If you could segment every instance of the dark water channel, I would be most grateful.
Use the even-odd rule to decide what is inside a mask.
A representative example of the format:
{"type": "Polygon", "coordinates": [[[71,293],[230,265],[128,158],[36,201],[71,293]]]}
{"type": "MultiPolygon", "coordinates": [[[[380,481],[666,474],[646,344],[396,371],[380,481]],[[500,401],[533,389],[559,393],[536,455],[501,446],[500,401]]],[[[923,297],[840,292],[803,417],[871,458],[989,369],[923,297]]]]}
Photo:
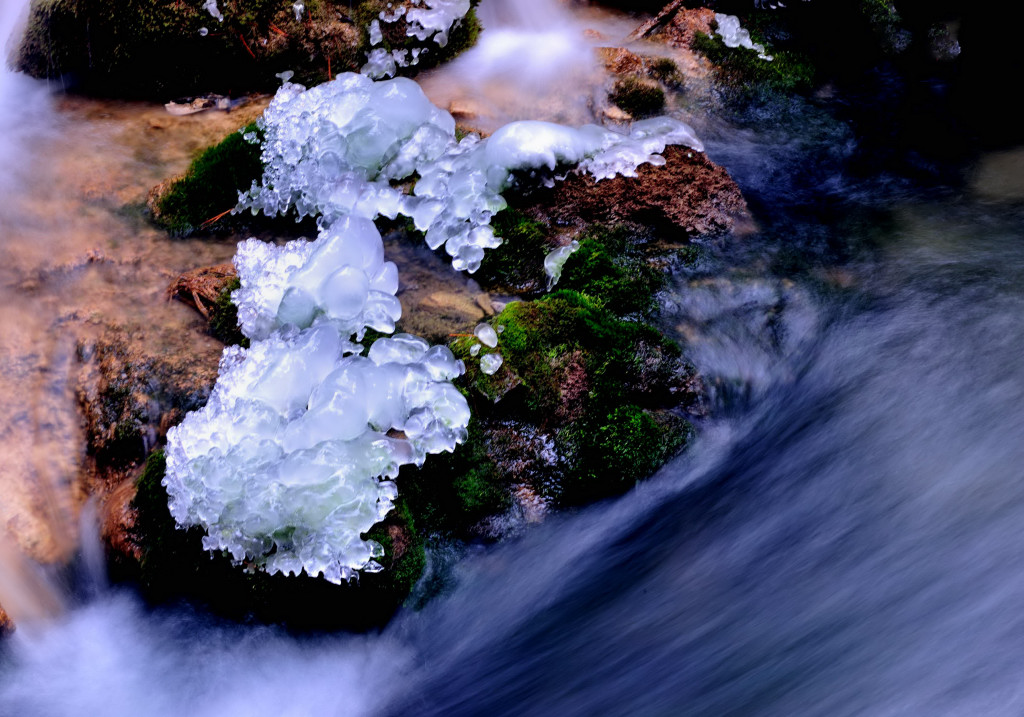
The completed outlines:
{"type": "Polygon", "coordinates": [[[698,268],[679,271],[664,299],[663,318],[708,378],[716,417],[708,420],[693,451],[623,498],[549,520],[516,541],[472,552],[456,564],[451,589],[420,612],[403,613],[382,634],[296,639],[270,628],[227,626],[185,609],[148,610],[128,592],[107,592],[44,628],[19,630],[0,663],[0,715],[710,715],[1016,715],[1024,711],[1024,247],[1024,204],[1014,195],[996,200],[980,184],[922,188],[888,174],[849,176],[844,164],[859,146],[851,129],[807,120],[795,129],[772,123],[700,128],[712,157],[732,171],[750,197],[763,231],[708,247],[698,268]]]}

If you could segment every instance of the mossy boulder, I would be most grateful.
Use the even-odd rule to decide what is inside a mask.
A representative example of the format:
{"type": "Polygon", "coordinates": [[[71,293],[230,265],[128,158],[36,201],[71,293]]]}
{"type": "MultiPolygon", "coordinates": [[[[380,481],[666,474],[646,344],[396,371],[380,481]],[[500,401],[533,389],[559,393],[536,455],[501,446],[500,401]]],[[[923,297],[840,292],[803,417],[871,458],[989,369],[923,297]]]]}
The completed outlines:
{"type": "Polygon", "coordinates": [[[665,91],[655,82],[634,76],[625,76],[615,81],[613,89],[609,96],[611,101],[634,118],[642,118],[651,116],[661,111],[665,104],[665,91]]]}
{"type": "MultiPolygon", "coordinates": [[[[495,351],[502,355],[505,364],[493,375],[483,373],[471,352],[475,339],[457,339],[453,349],[468,363],[467,382],[485,429],[485,441],[496,442],[509,432],[509,421],[517,423],[521,434],[549,436],[559,465],[557,471],[565,476],[558,491],[562,503],[576,503],[616,493],[650,472],[683,444],[689,429],[684,419],[668,419],[669,411],[696,401],[697,389],[693,369],[683,360],[679,347],[665,339],[657,329],[643,322],[623,320],[601,300],[576,291],[562,290],[534,301],[510,303],[491,323],[502,328],[496,350],[483,349],[480,356],[495,351]],[[608,455],[620,454],[624,443],[633,443],[649,457],[641,462],[629,458],[631,468],[623,473],[619,462],[608,463],[608,455]],[[608,475],[600,477],[597,465],[606,467],[608,475]]],[[[499,464],[499,472],[517,472],[513,466],[499,464]]]]}
{"type": "Polygon", "coordinates": [[[491,287],[517,294],[533,294],[545,289],[547,279],[543,266],[544,257],[552,248],[548,240],[549,227],[544,223],[533,219],[515,209],[505,209],[494,216],[491,222],[495,235],[501,237],[504,242],[497,248],[487,252],[475,277],[480,282],[491,287]]]}
{"type": "Polygon", "coordinates": [[[720,36],[695,32],[692,44],[693,49],[703,55],[715,66],[720,80],[736,91],[745,93],[767,91],[782,93],[795,92],[808,92],[814,87],[815,69],[809,58],[801,53],[772,46],[755,28],[748,28],[754,41],[764,43],[770,60],[760,57],[757,51],[741,47],[731,48],[726,46],[720,36]]]}
{"type": "Polygon", "coordinates": [[[213,225],[219,218],[227,219],[216,226],[228,226],[231,218],[224,216],[238,204],[238,193],[249,189],[254,181],[261,180],[263,173],[260,141],[263,133],[254,121],[240,130],[232,133],[219,143],[204,150],[195,158],[183,175],[158,188],[151,199],[150,206],[155,221],[176,236],[187,236],[202,228],[213,225]]]}
{"type": "MultiPolygon", "coordinates": [[[[35,77],[61,79],[65,85],[93,94],[167,101],[179,97],[210,93],[233,95],[274,90],[280,83],[275,74],[293,70],[294,81],[309,85],[318,84],[341,72],[359,70],[369,48],[366,25],[386,4],[377,0],[350,2],[339,0],[306,0],[304,12],[297,18],[292,0],[219,0],[223,23],[211,16],[200,0],[34,0],[18,64],[21,70],[35,77]]],[[[434,45],[419,64],[405,71],[409,74],[450,58],[473,42],[480,27],[471,15],[453,32],[445,49],[434,45]]],[[[414,38],[393,37],[395,47],[418,43],[414,38]]]]}
{"type": "Polygon", "coordinates": [[[648,245],[623,226],[607,227],[595,226],[579,238],[579,247],[566,261],[557,287],[574,291],[598,298],[617,315],[647,314],[654,309],[656,292],[664,286],[665,274],[652,262],[656,259],[648,254],[648,245]]]}
{"type": "MultiPolygon", "coordinates": [[[[481,29],[475,10],[480,0],[471,0],[471,10],[452,29],[443,48],[429,39],[424,41],[408,34],[408,24],[404,14],[394,22],[379,22],[382,38],[376,46],[391,51],[398,50],[417,51],[418,59],[415,65],[399,69],[400,74],[411,75],[423,70],[430,69],[451,59],[475,43],[481,29]]],[[[379,17],[380,13],[394,14],[398,6],[413,7],[409,1],[393,2],[389,0],[366,0],[355,7],[354,22],[361,30],[361,49],[365,52],[371,49],[369,30],[371,22],[379,17]]]]}

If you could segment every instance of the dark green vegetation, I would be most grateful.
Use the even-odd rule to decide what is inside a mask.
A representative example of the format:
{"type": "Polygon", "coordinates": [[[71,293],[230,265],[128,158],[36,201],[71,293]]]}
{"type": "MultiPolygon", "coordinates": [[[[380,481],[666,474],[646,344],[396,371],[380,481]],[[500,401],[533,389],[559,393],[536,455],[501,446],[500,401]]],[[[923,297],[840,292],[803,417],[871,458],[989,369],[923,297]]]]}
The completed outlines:
{"type": "Polygon", "coordinates": [[[232,133],[219,143],[203,151],[192,163],[183,176],[175,180],[157,200],[154,215],[158,222],[175,236],[187,236],[237,205],[239,191],[246,190],[263,175],[260,144],[249,142],[243,135],[251,133],[262,139],[262,132],[254,122],[237,132],[232,133]]]}
{"type": "Polygon", "coordinates": [[[227,345],[239,345],[249,347],[249,339],[243,335],[238,325],[237,308],[232,302],[230,297],[231,293],[240,287],[240,281],[236,278],[228,283],[221,291],[214,306],[210,312],[210,331],[213,336],[227,345]]]}
{"type": "MultiPolygon", "coordinates": [[[[721,77],[734,88],[742,88],[747,91],[766,90],[782,93],[808,91],[812,88],[815,75],[814,68],[807,57],[792,51],[776,49],[765,42],[766,54],[773,56],[771,61],[761,59],[756,51],[740,47],[729,49],[718,35],[712,36],[697,32],[692,46],[713,63],[721,77]]],[[[762,41],[756,30],[749,29],[755,42],[762,41]]]]}
{"type": "Polygon", "coordinates": [[[483,283],[512,293],[527,294],[538,292],[545,287],[547,279],[543,269],[543,259],[551,249],[547,241],[547,227],[540,222],[531,219],[518,210],[509,208],[500,212],[493,217],[491,224],[496,235],[504,240],[498,248],[487,252],[475,277],[483,283]]]}
{"type": "MultiPolygon", "coordinates": [[[[575,504],[621,492],[649,473],[684,444],[689,430],[685,421],[667,410],[694,401],[693,370],[683,361],[679,348],[649,324],[621,319],[604,301],[576,291],[561,290],[534,301],[512,303],[490,323],[504,327],[497,349],[504,358],[504,366],[493,376],[484,375],[469,352],[473,339],[459,339],[454,345],[455,352],[468,363],[467,379],[474,410],[485,427],[485,439],[491,454],[501,456],[511,433],[548,437],[553,441],[561,483],[554,491],[562,504],[575,504]]],[[[505,472],[516,473],[516,449],[506,445],[511,455],[498,463],[505,472]]],[[[519,479],[531,478],[528,466],[519,479]]]]}
{"type": "Polygon", "coordinates": [[[684,78],[675,61],[669,58],[662,57],[652,59],[650,67],[650,75],[654,78],[670,87],[677,88],[681,88],[684,83],[684,78]]]}
{"type": "MultiPolygon", "coordinates": [[[[365,24],[386,4],[377,0],[351,3],[343,0],[306,0],[302,19],[295,18],[292,0],[218,0],[225,21],[219,22],[204,9],[201,0],[34,0],[19,64],[29,75],[59,79],[67,86],[96,94],[166,101],[180,97],[212,92],[237,96],[250,91],[271,91],[281,83],[274,75],[287,70],[294,71],[297,83],[318,84],[341,72],[359,70],[369,48],[365,24]]],[[[450,58],[474,42],[479,26],[472,14],[453,34],[443,50],[432,43],[422,62],[406,71],[410,74],[450,58]]],[[[404,36],[394,38],[394,46],[429,45],[404,36]]],[[[392,31],[404,33],[404,21],[392,31]]]]}
{"type": "Polygon", "coordinates": [[[233,565],[228,557],[210,554],[202,548],[202,529],[179,530],[168,510],[166,489],[161,484],[166,464],[162,451],[152,453],[138,482],[138,491],[133,503],[137,515],[132,537],[141,547],[141,560],[120,560],[116,567],[117,577],[137,580],[148,598],[157,602],[182,598],[198,601],[231,618],[283,622],[296,629],[370,629],[383,625],[403,602],[422,571],[425,561],[423,541],[417,532],[409,509],[399,498],[395,510],[366,536],[383,544],[386,555],[379,561],[387,568],[379,573],[361,575],[358,584],[336,586],[318,577],[269,575],[259,570],[245,570],[233,565]]]}
{"type": "Polygon", "coordinates": [[[608,228],[596,226],[581,238],[579,248],[569,257],[564,266],[558,287],[577,291],[598,299],[619,315],[646,314],[654,309],[654,295],[664,285],[664,274],[650,263],[643,245],[634,241],[634,235],[623,227],[608,228]]]}
{"type": "Polygon", "coordinates": [[[663,109],[665,102],[665,94],[661,87],[656,84],[646,81],[634,76],[626,76],[617,80],[609,97],[611,101],[624,111],[636,118],[643,118],[654,114],[663,109]]]}
{"type": "Polygon", "coordinates": [[[445,453],[429,457],[422,468],[403,467],[398,479],[400,493],[417,516],[419,522],[430,534],[442,539],[471,538],[474,526],[482,519],[505,511],[510,506],[510,497],[499,468],[487,451],[486,436],[479,419],[475,415],[470,422],[468,440],[450,454],[445,453]]]}

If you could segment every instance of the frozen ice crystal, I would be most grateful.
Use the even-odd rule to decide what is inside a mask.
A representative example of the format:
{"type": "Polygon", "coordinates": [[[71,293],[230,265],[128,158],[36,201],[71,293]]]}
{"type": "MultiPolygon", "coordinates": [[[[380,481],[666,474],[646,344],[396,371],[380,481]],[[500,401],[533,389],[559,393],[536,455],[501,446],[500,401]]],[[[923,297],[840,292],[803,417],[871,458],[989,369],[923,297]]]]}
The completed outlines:
{"type": "Polygon", "coordinates": [[[223,23],[224,17],[218,7],[216,0],[205,0],[203,6],[214,18],[223,23]]]}
{"type": "Polygon", "coordinates": [[[715,18],[717,25],[716,33],[721,37],[725,45],[731,48],[742,47],[756,51],[761,60],[771,61],[773,57],[766,54],[764,45],[753,42],[748,31],[740,26],[738,17],[724,14],[716,13],[715,18]]]}
{"type": "Polygon", "coordinates": [[[490,353],[481,357],[480,362],[480,367],[482,372],[487,375],[494,375],[503,363],[503,359],[501,355],[497,353],[490,353]]]}
{"type": "MultiPolygon", "coordinates": [[[[315,242],[295,241],[280,247],[253,239],[240,243],[234,260],[241,286],[231,297],[238,309],[239,325],[249,339],[262,339],[288,325],[300,328],[330,324],[345,340],[352,336],[360,342],[367,327],[383,333],[391,333],[401,314],[401,307],[395,296],[398,289],[398,273],[395,264],[384,260],[384,249],[380,235],[372,221],[361,217],[348,216],[325,228],[315,242]]],[[[347,352],[356,352],[361,348],[350,345],[347,352]]]]}
{"type": "Polygon", "coordinates": [[[474,334],[479,341],[486,346],[492,348],[497,347],[498,338],[497,333],[493,327],[485,323],[481,323],[475,327],[474,334]]]}
{"type": "Polygon", "coordinates": [[[548,278],[548,289],[550,290],[559,280],[565,263],[571,254],[578,250],[580,245],[578,241],[574,240],[569,244],[555,249],[548,254],[544,260],[544,268],[548,278]]]}

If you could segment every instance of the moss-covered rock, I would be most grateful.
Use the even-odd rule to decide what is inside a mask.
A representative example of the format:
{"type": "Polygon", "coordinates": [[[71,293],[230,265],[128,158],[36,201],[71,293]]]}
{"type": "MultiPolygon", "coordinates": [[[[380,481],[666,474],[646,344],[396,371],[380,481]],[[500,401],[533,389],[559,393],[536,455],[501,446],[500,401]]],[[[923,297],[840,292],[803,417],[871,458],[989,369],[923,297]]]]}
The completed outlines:
{"type": "Polygon", "coordinates": [[[491,225],[496,235],[502,238],[503,242],[498,248],[487,252],[475,277],[479,282],[492,287],[518,294],[531,294],[543,290],[547,280],[543,267],[544,256],[552,249],[547,240],[548,226],[514,209],[505,209],[494,216],[491,225]]]}
{"type": "MultiPolygon", "coordinates": [[[[702,54],[715,65],[721,79],[729,86],[739,91],[748,92],[758,90],[765,90],[783,93],[790,92],[807,92],[814,87],[815,70],[808,57],[797,52],[778,49],[766,44],[766,51],[772,60],[761,59],[757,51],[741,47],[728,48],[719,36],[696,32],[692,44],[694,49],[702,54]]],[[[755,42],[762,42],[763,38],[758,36],[756,28],[750,31],[755,42]]]]}
{"type": "Polygon", "coordinates": [[[648,117],[657,113],[662,110],[665,104],[665,93],[657,83],[634,76],[625,76],[615,81],[613,89],[609,96],[610,100],[620,108],[635,118],[648,117]]]}
{"type": "Polygon", "coordinates": [[[237,277],[230,281],[220,292],[209,316],[211,334],[227,345],[240,345],[248,347],[250,341],[242,333],[238,323],[237,308],[231,300],[231,293],[241,287],[237,277]]]}
{"type": "Polygon", "coordinates": [[[199,229],[212,224],[217,219],[234,208],[238,201],[238,192],[246,190],[263,175],[260,140],[263,134],[255,122],[228,136],[219,143],[206,149],[199,154],[182,176],[173,180],[154,196],[151,205],[154,219],[174,236],[187,236],[199,229]]]}
{"type": "MultiPolygon", "coordinates": [[[[292,0],[219,0],[224,19],[221,23],[205,10],[200,0],[34,0],[18,65],[31,76],[62,79],[66,85],[91,93],[119,97],[167,100],[212,92],[235,95],[253,91],[271,91],[280,84],[275,74],[288,70],[295,72],[294,80],[309,85],[318,84],[341,72],[359,70],[369,49],[366,25],[387,4],[378,0],[307,0],[302,17],[296,17],[292,0]]],[[[480,28],[472,12],[453,33],[445,49],[432,45],[419,64],[407,70],[407,75],[450,58],[473,43],[480,28]]],[[[413,46],[420,41],[403,36],[390,39],[396,47],[413,46]]],[[[393,28],[395,33],[404,33],[404,21],[393,28]]]]}
{"type": "Polygon", "coordinates": [[[167,465],[162,451],[151,454],[137,482],[137,492],[132,504],[135,512],[134,524],[130,529],[130,539],[136,548],[133,554],[123,553],[116,558],[116,577],[138,581],[147,597],[156,602],[185,598],[202,603],[229,617],[283,623],[298,629],[371,629],[384,624],[404,601],[421,573],[425,562],[424,546],[408,507],[399,499],[393,512],[366,535],[384,545],[386,555],[380,560],[386,569],[378,573],[361,575],[358,583],[335,585],[316,577],[275,575],[234,565],[227,556],[210,554],[202,548],[203,533],[199,528],[179,529],[168,511],[166,490],[161,483],[167,465]]]}
{"type": "Polygon", "coordinates": [[[623,404],[611,408],[603,415],[599,413],[564,430],[559,435],[559,443],[566,448],[574,464],[563,483],[563,503],[581,503],[622,492],[653,473],[669,458],[684,446],[691,436],[692,428],[685,420],[669,412],[645,410],[633,404],[623,404]]]}
{"type": "Polygon", "coordinates": [[[599,297],[606,307],[616,314],[622,316],[637,313],[644,314],[653,310],[655,294],[664,285],[665,275],[652,264],[643,246],[626,227],[618,226],[610,228],[598,226],[593,228],[579,240],[579,247],[566,261],[558,284],[558,288],[574,290],[593,297],[599,297]]]}
{"type": "Polygon", "coordinates": [[[434,535],[465,538],[473,535],[476,524],[485,517],[500,513],[507,509],[510,503],[507,476],[503,476],[488,451],[486,432],[480,420],[475,416],[470,422],[468,440],[457,447],[453,453],[430,456],[422,468],[404,467],[398,479],[400,492],[417,517],[417,521],[428,532],[434,535]]]}
{"type": "MultiPolygon", "coordinates": [[[[450,60],[466,49],[474,45],[481,29],[475,10],[480,0],[471,0],[471,10],[452,29],[444,47],[440,47],[431,40],[423,41],[407,33],[408,24],[404,15],[393,22],[379,22],[383,40],[376,46],[390,51],[399,50],[418,51],[419,59],[416,64],[399,69],[399,75],[413,75],[420,71],[430,69],[450,60]]],[[[364,54],[371,49],[369,34],[370,23],[379,17],[381,12],[394,13],[397,5],[412,6],[408,1],[397,3],[387,0],[365,0],[356,7],[353,20],[361,30],[361,42],[360,47],[364,54]]]]}
{"type": "MultiPolygon", "coordinates": [[[[467,381],[484,429],[484,442],[503,441],[512,429],[525,436],[544,435],[551,439],[557,473],[564,476],[560,490],[563,503],[577,503],[618,492],[649,473],[684,443],[689,431],[686,421],[654,418],[669,409],[695,401],[696,385],[693,371],[682,358],[680,349],[648,324],[620,319],[603,301],[576,291],[562,290],[537,300],[510,304],[491,323],[503,327],[496,350],[505,362],[496,374],[484,375],[471,351],[476,340],[467,337],[457,340],[452,347],[467,363],[467,381]],[[629,453],[617,460],[627,442],[646,454],[641,462],[629,453]],[[597,479],[602,469],[615,477],[597,479]]],[[[521,473],[517,478],[529,477],[513,464],[498,463],[499,475],[521,473]]]]}

